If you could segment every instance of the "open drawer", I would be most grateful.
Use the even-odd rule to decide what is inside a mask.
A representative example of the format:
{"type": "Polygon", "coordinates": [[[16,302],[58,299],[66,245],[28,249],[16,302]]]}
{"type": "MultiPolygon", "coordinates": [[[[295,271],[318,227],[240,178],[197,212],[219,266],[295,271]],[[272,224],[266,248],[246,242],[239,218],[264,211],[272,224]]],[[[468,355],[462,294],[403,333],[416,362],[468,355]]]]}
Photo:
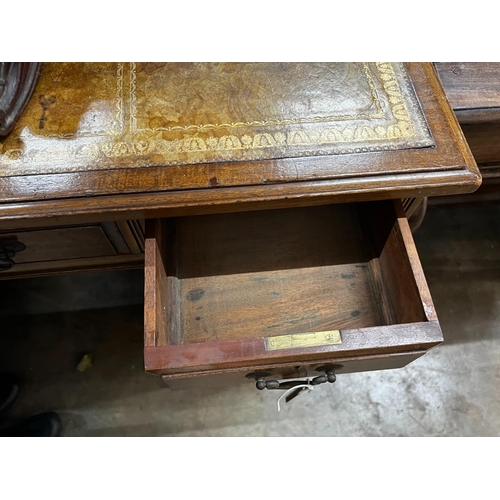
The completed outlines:
{"type": "Polygon", "coordinates": [[[375,202],[331,205],[151,220],[147,222],[145,260],[145,371],[161,375],[168,384],[187,378],[201,381],[226,376],[226,380],[245,381],[247,377],[259,379],[317,376],[322,372],[342,372],[389,368],[403,366],[443,340],[441,331],[408,224],[399,201],[375,202]]]}

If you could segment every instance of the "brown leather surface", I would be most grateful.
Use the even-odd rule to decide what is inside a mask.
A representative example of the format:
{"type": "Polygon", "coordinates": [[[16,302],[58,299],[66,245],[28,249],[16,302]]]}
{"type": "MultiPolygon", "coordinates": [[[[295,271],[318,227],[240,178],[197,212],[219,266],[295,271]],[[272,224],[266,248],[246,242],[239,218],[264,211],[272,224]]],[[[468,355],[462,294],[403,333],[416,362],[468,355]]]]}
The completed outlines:
{"type": "Polygon", "coordinates": [[[270,159],[428,147],[434,144],[405,68],[401,63],[44,63],[36,90],[17,126],[8,138],[0,143],[0,177],[40,173],[54,173],[160,165],[179,165],[231,161],[270,159]]]}

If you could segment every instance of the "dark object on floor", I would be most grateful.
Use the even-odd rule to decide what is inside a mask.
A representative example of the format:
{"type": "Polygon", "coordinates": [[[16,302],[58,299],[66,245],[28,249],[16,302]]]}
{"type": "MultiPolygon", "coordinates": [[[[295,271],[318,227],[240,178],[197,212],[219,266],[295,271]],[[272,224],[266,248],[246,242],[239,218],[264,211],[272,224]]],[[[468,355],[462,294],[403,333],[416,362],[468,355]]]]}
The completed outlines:
{"type": "Polygon", "coordinates": [[[62,427],[62,421],[58,414],[54,412],[46,412],[31,417],[24,420],[17,424],[0,430],[0,436],[5,437],[56,437],[61,435],[62,427]]]}
{"type": "Polygon", "coordinates": [[[13,130],[19,118],[27,104],[33,92],[37,82],[40,70],[41,63],[25,62],[0,62],[0,137],[5,137],[13,130]]]}
{"type": "Polygon", "coordinates": [[[19,392],[19,386],[12,376],[3,376],[0,380],[0,417],[9,410],[17,399],[19,392]]]}
{"type": "MultiPolygon", "coordinates": [[[[61,435],[62,427],[61,417],[56,412],[45,412],[19,421],[15,424],[0,428],[0,437],[55,437],[61,435]]],[[[3,375],[0,380],[0,417],[3,417],[13,405],[17,399],[20,391],[18,381],[11,375],[3,375]]]]}

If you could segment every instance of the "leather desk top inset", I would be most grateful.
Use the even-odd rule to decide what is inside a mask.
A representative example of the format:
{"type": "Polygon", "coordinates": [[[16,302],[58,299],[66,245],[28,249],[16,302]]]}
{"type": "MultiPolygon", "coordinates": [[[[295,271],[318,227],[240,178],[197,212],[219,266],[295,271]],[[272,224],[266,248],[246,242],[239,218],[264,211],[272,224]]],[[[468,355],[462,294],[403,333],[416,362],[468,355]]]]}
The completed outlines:
{"type": "Polygon", "coordinates": [[[76,171],[149,164],[180,165],[224,161],[270,159],[426,147],[434,145],[404,66],[400,63],[103,63],[94,64],[71,63],[63,65],[44,64],[36,94],[13,134],[3,143],[0,158],[0,176],[76,171]]]}

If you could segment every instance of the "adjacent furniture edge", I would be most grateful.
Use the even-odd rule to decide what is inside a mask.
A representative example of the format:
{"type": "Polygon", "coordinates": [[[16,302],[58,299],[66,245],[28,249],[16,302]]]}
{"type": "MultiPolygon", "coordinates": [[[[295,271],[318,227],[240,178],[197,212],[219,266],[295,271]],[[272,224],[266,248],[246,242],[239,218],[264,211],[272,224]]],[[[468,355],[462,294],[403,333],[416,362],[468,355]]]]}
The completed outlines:
{"type": "Polygon", "coordinates": [[[475,192],[471,194],[461,194],[451,197],[440,196],[429,199],[429,206],[456,204],[500,202],[500,63],[441,62],[435,65],[447,97],[455,113],[480,170],[483,180],[482,186],[475,192]]]}

